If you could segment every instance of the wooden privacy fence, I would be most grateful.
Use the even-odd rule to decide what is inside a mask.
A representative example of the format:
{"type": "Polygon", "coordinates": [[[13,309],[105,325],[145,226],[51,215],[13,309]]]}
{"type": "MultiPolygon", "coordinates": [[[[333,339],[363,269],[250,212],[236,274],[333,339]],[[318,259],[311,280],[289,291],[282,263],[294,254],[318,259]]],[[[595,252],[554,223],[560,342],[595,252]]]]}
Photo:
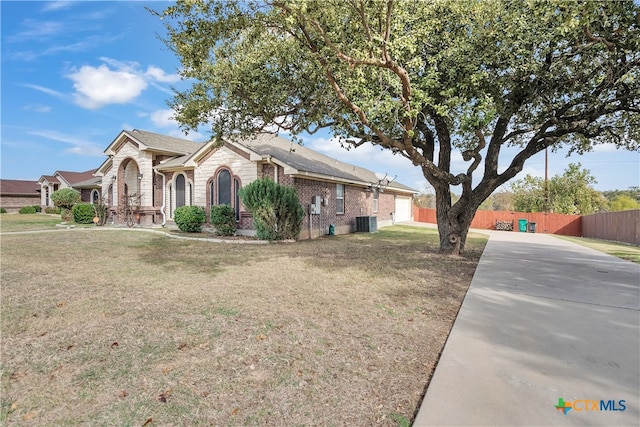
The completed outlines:
{"type": "Polygon", "coordinates": [[[627,211],[600,213],[582,216],[582,228],[583,236],[607,240],[623,242],[640,245],[640,210],[631,210],[627,211]]]}
{"type": "MultiPolygon", "coordinates": [[[[582,232],[581,215],[569,215],[549,213],[529,213],[510,211],[490,211],[478,210],[475,215],[471,225],[472,228],[495,230],[498,222],[502,223],[507,222],[513,224],[513,231],[519,232],[519,220],[524,219],[527,221],[527,231],[530,231],[529,224],[535,222],[535,231],[540,233],[557,234],[571,236],[581,236],[582,232]]],[[[432,223],[437,223],[435,209],[421,208],[414,206],[414,221],[432,223]]]]}

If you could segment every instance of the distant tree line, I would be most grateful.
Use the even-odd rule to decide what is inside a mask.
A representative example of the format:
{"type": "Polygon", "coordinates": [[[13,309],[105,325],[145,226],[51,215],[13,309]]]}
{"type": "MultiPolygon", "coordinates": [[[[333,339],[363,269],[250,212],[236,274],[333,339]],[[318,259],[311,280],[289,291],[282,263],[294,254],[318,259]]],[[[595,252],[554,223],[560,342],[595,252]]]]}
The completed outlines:
{"type": "MultiPolygon", "coordinates": [[[[544,178],[527,175],[522,179],[513,182],[508,190],[503,190],[492,194],[480,205],[479,210],[511,210],[523,212],[547,212],[584,215],[598,212],[640,209],[640,187],[634,186],[624,190],[597,191],[591,186],[597,182],[588,169],[583,169],[580,163],[571,163],[562,175],[555,175],[545,182],[544,178]]],[[[426,208],[435,208],[435,194],[422,193],[413,198],[416,206],[426,208]]],[[[454,201],[458,196],[453,194],[454,201]]]]}

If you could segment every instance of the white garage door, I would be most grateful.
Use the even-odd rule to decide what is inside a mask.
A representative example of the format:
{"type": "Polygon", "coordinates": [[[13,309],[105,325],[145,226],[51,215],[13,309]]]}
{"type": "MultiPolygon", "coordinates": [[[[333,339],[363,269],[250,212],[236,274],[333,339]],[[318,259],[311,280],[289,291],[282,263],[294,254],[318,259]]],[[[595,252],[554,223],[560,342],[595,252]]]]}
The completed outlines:
{"type": "Polygon", "coordinates": [[[408,197],[396,196],[395,201],[395,222],[410,221],[412,216],[412,198],[408,197]]]}

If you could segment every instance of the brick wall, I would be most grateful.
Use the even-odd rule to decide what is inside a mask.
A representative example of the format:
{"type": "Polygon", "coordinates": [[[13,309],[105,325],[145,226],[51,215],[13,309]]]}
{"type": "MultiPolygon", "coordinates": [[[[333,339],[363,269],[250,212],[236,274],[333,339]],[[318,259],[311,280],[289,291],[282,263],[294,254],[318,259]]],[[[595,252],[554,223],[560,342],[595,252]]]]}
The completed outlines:
{"type": "Polygon", "coordinates": [[[379,194],[379,208],[377,212],[373,212],[373,193],[360,187],[345,185],[344,206],[344,214],[337,213],[336,184],[305,179],[295,178],[294,184],[306,214],[302,227],[301,238],[315,237],[328,234],[330,223],[335,225],[337,234],[343,234],[355,231],[356,217],[363,216],[377,216],[378,227],[391,222],[392,217],[391,213],[395,211],[395,195],[388,191],[379,194]],[[311,224],[310,222],[309,209],[313,196],[320,196],[324,199],[320,215],[311,215],[311,224]]]}
{"type": "Polygon", "coordinates": [[[40,205],[40,195],[28,196],[17,196],[3,195],[0,198],[0,207],[5,208],[9,212],[18,212],[21,207],[27,206],[31,206],[40,205]]]}

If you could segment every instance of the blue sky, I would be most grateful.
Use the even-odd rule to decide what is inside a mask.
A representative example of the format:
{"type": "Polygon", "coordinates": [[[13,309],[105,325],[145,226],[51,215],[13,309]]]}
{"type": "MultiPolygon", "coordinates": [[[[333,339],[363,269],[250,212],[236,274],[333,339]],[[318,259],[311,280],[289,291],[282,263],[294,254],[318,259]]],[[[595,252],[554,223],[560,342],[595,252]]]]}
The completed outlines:
{"type": "MultiPolygon", "coordinates": [[[[188,83],[179,81],[177,74],[179,61],[156,36],[165,34],[161,22],[146,11],[145,6],[161,11],[169,2],[127,1],[59,1],[55,2],[1,1],[1,160],[0,177],[4,179],[36,179],[59,170],[83,171],[98,167],[105,159],[103,151],[123,129],[140,129],[184,138],[166,103],[172,96],[171,87],[185,88],[188,83]]],[[[561,174],[570,162],[580,162],[597,178],[596,190],[622,189],[640,185],[640,153],[617,150],[613,147],[601,146],[591,153],[567,158],[563,152],[549,154],[549,175],[561,174]]],[[[327,133],[304,138],[305,145],[338,159],[397,177],[398,181],[422,191],[428,188],[419,168],[412,166],[408,160],[371,146],[345,151],[327,133]]],[[[543,176],[545,160],[542,152],[529,160],[519,178],[527,174],[543,176]]],[[[185,138],[197,141],[207,140],[209,135],[204,127],[200,133],[194,133],[185,138]]],[[[452,167],[453,172],[467,169],[461,157],[456,155],[452,167]]],[[[510,159],[506,158],[500,165],[506,165],[510,159]]],[[[502,150],[512,156],[514,152],[502,150]]]]}

